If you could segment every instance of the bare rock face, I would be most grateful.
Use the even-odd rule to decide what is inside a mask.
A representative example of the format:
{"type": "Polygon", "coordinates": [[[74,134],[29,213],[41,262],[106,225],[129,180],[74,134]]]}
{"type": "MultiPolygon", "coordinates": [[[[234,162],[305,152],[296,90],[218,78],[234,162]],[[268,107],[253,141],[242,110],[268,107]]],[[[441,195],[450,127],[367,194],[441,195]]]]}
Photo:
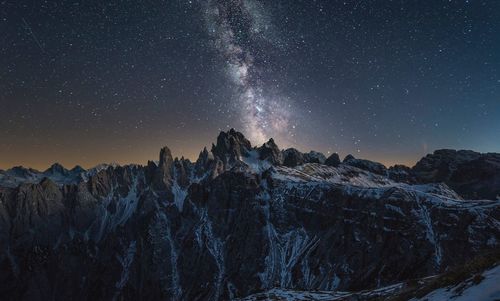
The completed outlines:
{"type": "Polygon", "coordinates": [[[160,152],[159,163],[154,177],[153,182],[156,188],[160,190],[167,190],[171,188],[172,182],[172,174],[173,160],[170,149],[167,147],[163,147],[160,152]]]}
{"type": "Polygon", "coordinates": [[[60,228],[64,226],[64,217],[62,213],[64,207],[62,194],[58,187],[51,181],[45,177],[39,184],[21,184],[14,192],[14,197],[8,205],[8,210],[11,223],[10,228],[11,235],[17,238],[17,243],[26,244],[38,243],[48,245],[55,243],[55,238],[52,234],[59,231],[60,228]]]}
{"type": "Polygon", "coordinates": [[[458,167],[461,164],[475,160],[480,158],[482,154],[471,151],[460,151],[444,149],[440,150],[436,150],[433,154],[430,154],[423,158],[413,167],[413,171],[418,175],[419,179],[425,182],[444,182],[449,180],[452,174],[458,167]]]}
{"type": "Polygon", "coordinates": [[[70,172],[76,174],[80,174],[86,172],[86,170],[79,165],[76,165],[75,167],[70,170],[70,172]]]}
{"type": "Polygon", "coordinates": [[[6,173],[11,175],[12,176],[16,176],[25,178],[29,178],[34,176],[38,171],[30,168],[25,168],[20,166],[16,166],[11,169],[7,170],[7,172],[6,173]]]}
{"type": "Polygon", "coordinates": [[[178,185],[179,185],[184,188],[188,187],[190,183],[190,179],[192,178],[193,174],[193,165],[190,161],[183,158],[179,159],[175,158],[173,167],[174,165],[173,173],[178,185]]]}
{"type": "Polygon", "coordinates": [[[44,173],[48,175],[62,175],[64,176],[69,174],[69,170],[68,170],[58,163],[56,163],[51,166],[51,167],[47,169],[44,173]]]}
{"type": "Polygon", "coordinates": [[[226,165],[230,165],[241,160],[242,157],[246,157],[248,153],[252,148],[251,143],[246,139],[242,133],[238,132],[232,129],[227,132],[221,132],[217,139],[217,144],[212,146],[212,153],[222,161],[226,165]]]}
{"type": "Polygon", "coordinates": [[[396,181],[397,182],[401,182],[410,184],[414,184],[418,182],[418,181],[415,176],[412,172],[411,168],[404,165],[395,165],[388,168],[388,177],[392,180],[396,181]]]}
{"type": "Polygon", "coordinates": [[[325,164],[326,165],[334,167],[340,166],[339,165],[341,162],[338,154],[337,153],[333,153],[326,159],[325,164]]]}
{"type": "Polygon", "coordinates": [[[326,158],[322,153],[314,151],[310,151],[309,153],[302,153],[294,148],[290,148],[283,151],[283,165],[290,167],[295,167],[301,165],[305,163],[314,163],[325,164],[326,158]]]}
{"type": "Polygon", "coordinates": [[[210,169],[210,167],[214,162],[215,161],[213,156],[211,152],[208,152],[207,148],[205,147],[200,153],[198,158],[195,164],[195,173],[197,177],[201,177],[206,171],[210,169]]]}
{"type": "Polygon", "coordinates": [[[290,148],[283,151],[283,159],[284,157],[283,165],[290,167],[293,167],[304,164],[304,155],[300,152],[294,148],[290,148]]]}
{"type": "Polygon", "coordinates": [[[500,154],[492,153],[483,154],[471,151],[463,150],[458,151],[454,150],[438,150],[423,158],[412,168],[412,172],[421,183],[444,182],[454,189],[462,196],[468,198],[479,198],[494,199],[500,196],[500,154]]]}
{"type": "Polygon", "coordinates": [[[361,169],[369,171],[376,174],[383,175],[387,175],[387,169],[383,164],[376,162],[368,160],[362,159],[358,159],[351,155],[347,155],[343,160],[343,164],[345,164],[357,167],[361,169]]]}
{"type": "Polygon", "coordinates": [[[309,153],[304,154],[304,159],[305,163],[315,163],[324,164],[326,160],[326,158],[322,153],[314,151],[310,151],[309,153]]]}
{"type": "Polygon", "coordinates": [[[272,138],[268,141],[269,142],[264,143],[261,147],[257,149],[257,151],[259,155],[259,159],[261,160],[265,160],[269,162],[274,165],[281,165],[283,162],[283,155],[282,153],[272,138]]]}
{"type": "Polygon", "coordinates": [[[325,164],[300,162],[301,152],[280,152],[273,140],[260,148],[252,148],[240,134],[232,131],[220,135],[214,153],[203,150],[195,165],[185,159],[173,159],[168,148],[161,149],[159,164],[151,162],[146,166],[110,166],[89,172],[77,183],[62,184],[46,179],[13,187],[0,187],[0,293],[2,298],[14,300],[52,299],[61,300],[230,300],[273,289],[304,291],[363,290],[436,274],[467,262],[476,255],[498,249],[500,238],[500,200],[465,200],[444,183],[435,183],[414,185],[391,179],[386,175],[347,164],[338,164],[336,158],[326,159],[325,164]],[[280,153],[296,156],[293,162],[279,164],[280,153]]]}

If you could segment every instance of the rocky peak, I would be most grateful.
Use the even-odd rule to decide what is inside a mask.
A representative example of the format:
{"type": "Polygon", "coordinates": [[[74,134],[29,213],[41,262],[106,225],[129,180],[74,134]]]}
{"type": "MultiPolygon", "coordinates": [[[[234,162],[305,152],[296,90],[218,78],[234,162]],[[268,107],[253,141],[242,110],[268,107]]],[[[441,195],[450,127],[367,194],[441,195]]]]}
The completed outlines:
{"type": "Polygon", "coordinates": [[[326,157],[321,153],[316,151],[312,151],[312,150],[308,153],[304,154],[304,159],[305,163],[313,163],[324,164],[326,160],[326,157]]]}
{"type": "Polygon", "coordinates": [[[224,164],[231,164],[239,160],[243,157],[247,156],[249,151],[252,149],[251,143],[246,139],[242,133],[238,132],[232,129],[227,132],[220,132],[220,133],[217,139],[217,144],[212,146],[212,153],[217,157],[222,160],[224,164]]]}
{"type": "Polygon", "coordinates": [[[356,158],[351,154],[347,154],[349,155],[345,156],[342,162],[345,163],[348,161],[353,160],[356,158]]]}
{"type": "Polygon", "coordinates": [[[204,148],[200,153],[196,162],[196,165],[201,167],[202,166],[207,166],[207,165],[209,162],[214,160],[213,154],[212,153],[208,151],[206,147],[204,147],[204,148]]]}
{"type": "Polygon", "coordinates": [[[337,153],[333,153],[326,159],[325,164],[326,165],[336,167],[341,163],[339,156],[337,153]]]}
{"type": "Polygon", "coordinates": [[[158,167],[164,170],[168,170],[172,166],[173,160],[173,158],[170,149],[166,146],[164,146],[160,151],[159,162],[158,167]]]}
{"type": "Polygon", "coordinates": [[[173,165],[174,167],[174,171],[173,173],[176,180],[179,185],[184,188],[190,185],[190,178],[192,167],[193,164],[187,159],[183,157],[180,158],[182,159],[175,158],[173,165]]]}
{"type": "Polygon", "coordinates": [[[204,147],[204,148],[200,153],[194,167],[195,171],[194,171],[196,176],[198,177],[202,177],[210,168],[213,164],[214,162],[214,158],[212,153],[208,151],[206,147],[204,147]]]}
{"type": "Polygon", "coordinates": [[[65,167],[58,163],[55,163],[45,171],[44,170],[44,174],[49,175],[67,175],[69,172],[65,167]]]}
{"type": "Polygon", "coordinates": [[[289,148],[283,151],[283,165],[287,166],[288,167],[293,167],[304,164],[304,158],[303,154],[296,149],[294,148],[289,148]]]}
{"type": "Polygon", "coordinates": [[[169,190],[172,185],[172,180],[173,158],[171,152],[169,148],[165,146],[160,151],[158,167],[152,162],[148,162],[148,173],[152,174],[152,178],[151,180],[155,189],[161,191],[165,191],[169,190]]]}
{"type": "Polygon", "coordinates": [[[79,174],[85,172],[86,170],[82,167],[80,165],[76,165],[75,167],[70,170],[73,173],[79,174]]]}
{"type": "Polygon", "coordinates": [[[271,163],[275,165],[280,165],[283,161],[283,157],[282,153],[279,149],[274,140],[272,138],[267,142],[265,143],[260,147],[257,150],[259,154],[259,159],[262,160],[266,160],[271,163]]]}

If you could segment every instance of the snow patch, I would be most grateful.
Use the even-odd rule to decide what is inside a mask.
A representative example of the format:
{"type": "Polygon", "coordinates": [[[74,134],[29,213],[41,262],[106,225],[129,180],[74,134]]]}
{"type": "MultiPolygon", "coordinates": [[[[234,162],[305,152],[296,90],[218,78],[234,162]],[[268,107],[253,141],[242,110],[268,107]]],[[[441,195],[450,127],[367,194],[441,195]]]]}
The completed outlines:
{"type": "Polygon", "coordinates": [[[206,208],[203,208],[200,215],[201,223],[200,227],[202,232],[205,236],[205,244],[208,250],[214,259],[216,264],[218,268],[218,272],[215,281],[216,287],[215,294],[211,300],[219,300],[222,292],[224,277],[225,279],[225,264],[224,247],[224,243],[214,233],[211,221],[208,217],[208,212],[206,208]]]}
{"type": "Polygon", "coordinates": [[[416,198],[416,202],[418,207],[419,207],[419,211],[413,211],[414,213],[419,219],[423,225],[426,229],[426,238],[434,247],[435,262],[438,268],[440,267],[442,259],[442,251],[437,234],[435,233],[430,213],[427,207],[423,204],[419,198],[416,198]]]}
{"type": "Polygon", "coordinates": [[[123,255],[117,255],[116,257],[122,267],[121,278],[116,282],[115,286],[117,289],[113,298],[114,301],[118,298],[120,293],[125,286],[129,278],[130,269],[132,265],[137,249],[136,245],[136,241],[131,241],[127,249],[125,250],[123,255]]]}
{"type": "Polygon", "coordinates": [[[187,189],[182,189],[177,182],[175,180],[172,186],[172,192],[174,196],[174,202],[176,206],[179,210],[181,213],[183,210],[184,200],[185,200],[188,194],[187,189]]]}

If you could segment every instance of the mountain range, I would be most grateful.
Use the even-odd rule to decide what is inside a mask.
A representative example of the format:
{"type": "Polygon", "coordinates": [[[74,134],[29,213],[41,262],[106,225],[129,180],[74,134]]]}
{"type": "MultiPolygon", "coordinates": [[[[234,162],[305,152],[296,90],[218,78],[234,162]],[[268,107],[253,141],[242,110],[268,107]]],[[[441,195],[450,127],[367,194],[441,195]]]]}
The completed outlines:
{"type": "Polygon", "coordinates": [[[22,167],[0,171],[0,294],[6,300],[355,300],[437,300],[470,297],[492,300],[500,298],[500,246],[500,154],[475,152],[466,150],[438,150],[424,157],[412,167],[398,165],[387,168],[382,164],[348,155],[342,161],[336,153],[326,157],[318,152],[303,153],[293,148],[280,150],[273,139],[256,148],[240,133],[232,129],[220,133],[210,150],[203,149],[195,163],[183,158],[173,158],[167,146],[161,149],[158,161],[150,161],[146,166],[105,164],[86,170],[78,166],[70,170],[56,163],[44,172],[22,167]]]}

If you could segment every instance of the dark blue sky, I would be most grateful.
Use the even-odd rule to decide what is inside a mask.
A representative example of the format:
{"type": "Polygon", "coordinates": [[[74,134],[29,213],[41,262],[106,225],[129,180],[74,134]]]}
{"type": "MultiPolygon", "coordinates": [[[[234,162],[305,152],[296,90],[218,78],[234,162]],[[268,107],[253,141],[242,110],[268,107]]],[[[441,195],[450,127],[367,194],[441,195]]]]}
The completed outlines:
{"type": "Polygon", "coordinates": [[[304,151],[311,149],[373,159],[389,164],[399,162],[410,164],[426,153],[438,148],[455,148],[482,151],[500,151],[500,1],[261,1],[257,0],[203,1],[0,1],[0,169],[22,164],[43,169],[57,160],[70,168],[78,163],[88,167],[101,162],[142,163],[155,158],[160,147],[167,144],[178,156],[184,155],[194,159],[201,148],[215,140],[218,131],[234,127],[257,142],[273,136],[282,147],[294,146],[304,151]]]}

